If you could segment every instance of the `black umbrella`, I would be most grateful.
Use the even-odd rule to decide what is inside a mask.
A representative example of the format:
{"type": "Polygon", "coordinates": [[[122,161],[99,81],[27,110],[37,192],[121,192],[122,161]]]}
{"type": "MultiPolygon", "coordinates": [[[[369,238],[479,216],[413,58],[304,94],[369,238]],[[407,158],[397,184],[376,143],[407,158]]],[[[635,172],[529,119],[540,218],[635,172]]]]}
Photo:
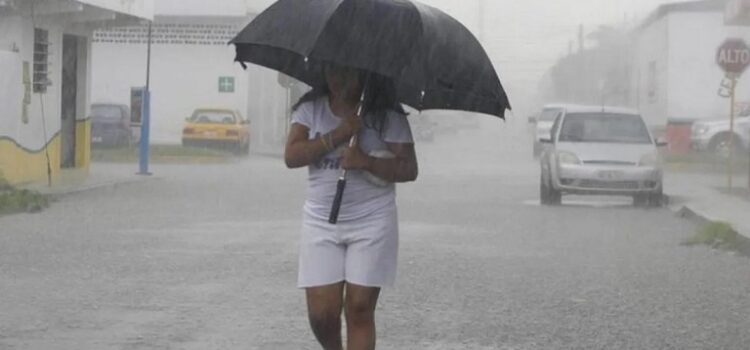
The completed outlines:
{"type": "Polygon", "coordinates": [[[331,62],[377,73],[395,79],[401,101],[417,110],[444,109],[471,111],[503,117],[510,105],[506,94],[490,60],[479,42],[462,24],[441,11],[417,2],[401,0],[280,0],[259,15],[231,41],[237,48],[237,61],[258,64],[284,73],[312,86],[323,84],[322,62],[331,62]]]}
{"type": "MultiPolygon", "coordinates": [[[[249,62],[280,71],[311,86],[319,86],[325,83],[322,65],[329,62],[373,72],[393,79],[396,84],[400,101],[418,110],[437,109],[460,110],[494,115],[503,118],[505,112],[510,106],[507,96],[490,60],[479,42],[462,24],[441,11],[414,1],[402,0],[279,0],[258,16],[230,42],[236,45],[237,61],[243,64],[249,62]]],[[[337,212],[335,203],[333,214],[337,212]]],[[[336,221],[332,214],[332,223],[336,221]]]]}

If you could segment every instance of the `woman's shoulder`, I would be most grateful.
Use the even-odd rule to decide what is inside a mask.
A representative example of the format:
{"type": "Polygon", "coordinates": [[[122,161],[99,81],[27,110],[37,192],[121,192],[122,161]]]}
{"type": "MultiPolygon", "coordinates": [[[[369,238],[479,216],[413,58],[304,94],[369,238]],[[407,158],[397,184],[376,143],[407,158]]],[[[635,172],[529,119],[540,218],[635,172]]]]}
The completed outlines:
{"type": "Polygon", "coordinates": [[[304,101],[301,101],[295,106],[294,111],[298,113],[313,115],[317,115],[323,113],[325,105],[323,104],[325,101],[325,97],[320,97],[304,101]]]}

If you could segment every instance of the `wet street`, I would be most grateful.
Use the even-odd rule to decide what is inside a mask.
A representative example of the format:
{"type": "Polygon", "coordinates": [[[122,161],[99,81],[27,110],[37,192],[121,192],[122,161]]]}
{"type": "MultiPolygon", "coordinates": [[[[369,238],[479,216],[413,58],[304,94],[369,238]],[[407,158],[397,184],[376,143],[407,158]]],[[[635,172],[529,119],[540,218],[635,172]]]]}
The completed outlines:
{"type": "MultiPolygon", "coordinates": [[[[665,209],[636,209],[627,199],[573,198],[560,207],[541,207],[538,200],[539,172],[524,133],[494,122],[492,129],[438,135],[435,143],[418,145],[421,169],[419,182],[399,187],[401,242],[398,287],[383,292],[378,317],[380,349],[748,349],[750,338],[750,260],[701,247],[687,248],[679,244],[698,229],[665,209]]],[[[65,198],[43,213],[0,218],[0,349],[317,349],[307,323],[302,292],[296,289],[297,242],[305,187],[306,170],[288,171],[280,159],[256,155],[228,165],[154,165],[155,178],[144,182],[65,198]]]]}

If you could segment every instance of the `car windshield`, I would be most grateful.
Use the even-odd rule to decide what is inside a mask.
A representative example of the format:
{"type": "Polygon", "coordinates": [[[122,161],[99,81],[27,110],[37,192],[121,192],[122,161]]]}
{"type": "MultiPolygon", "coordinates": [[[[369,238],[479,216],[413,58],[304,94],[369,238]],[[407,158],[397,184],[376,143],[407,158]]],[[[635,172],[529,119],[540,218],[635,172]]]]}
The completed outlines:
{"type": "Polygon", "coordinates": [[[624,143],[647,144],[652,142],[650,135],[646,126],[639,115],[601,113],[581,113],[579,114],[570,114],[565,117],[561,131],[559,141],[564,142],[584,142],[607,143],[624,143]]]}
{"type": "Polygon", "coordinates": [[[213,111],[198,111],[190,118],[190,122],[194,123],[203,124],[236,124],[236,119],[232,112],[213,111]]]}
{"type": "Polygon", "coordinates": [[[554,122],[554,121],[561,112],[561,109],[553,108],[555,109],[545,109],[542,113],[539,118],[539,121],[548,122],[554,122]]]}
{"type": "Polygon", "coordinates": [[[122,118],[122,111],[120,107],[112,105],[96,105],[92,107],[92,118],[98,120],[118,120],[122,118]]]}

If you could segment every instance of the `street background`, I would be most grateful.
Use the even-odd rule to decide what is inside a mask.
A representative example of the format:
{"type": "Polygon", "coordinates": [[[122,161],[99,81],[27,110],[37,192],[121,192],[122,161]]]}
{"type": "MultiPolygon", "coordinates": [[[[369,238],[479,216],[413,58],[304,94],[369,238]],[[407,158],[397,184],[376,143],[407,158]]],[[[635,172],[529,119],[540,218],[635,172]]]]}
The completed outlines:
{"type": "MultiPolygon", "coordinates": [[[[538,204],[539,169],[532,157],[528,133],[486,116],[481,129],[438,134],[435,143],[418,144],[421,171],[418,183],[399,186],[401,241],[398,287],[385,291],[378,308],[379,344],[382,349],[744,349],[750,342],[750,267],[746,258],[702,247],[686,248],[679,244],[698,229],[666,209],[635,209],[628,198],[567,198],[563,207],[543,207],[538,204]]],[[[154,178],[64,197],[42,214],[0,217],[0,311],[0,349],[317,349],[306,320],[303,292],[295,289],[298,237],[305,186],[306,170],[286,170],[281,159],[253,155],[249,159],[210,165],[153,165],[154,178]]],[[[133,173],[134,165],[96,163],[91,173],[133,173]]]]}

